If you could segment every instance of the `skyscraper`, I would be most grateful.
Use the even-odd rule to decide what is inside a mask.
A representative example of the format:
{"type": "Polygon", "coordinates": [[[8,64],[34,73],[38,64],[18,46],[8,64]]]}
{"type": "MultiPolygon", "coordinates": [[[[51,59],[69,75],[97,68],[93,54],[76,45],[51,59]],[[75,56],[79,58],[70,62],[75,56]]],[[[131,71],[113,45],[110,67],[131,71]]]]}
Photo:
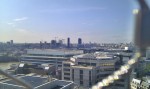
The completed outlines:
{"type": "Polygon", "coordinates": [[[10,40],[10,44],[13,44],[13,40],[10,40]]]}
{"type": "Polygon", "coordinates": [[[67,47],[70,48],[70,38],[68,36],[67,41],[67,47]]]}
{"type": "Polygon", "coordinates": [[[81,45],[82,43],[82,39],[80,38],[78,38],[78,45],[81,45]]]}

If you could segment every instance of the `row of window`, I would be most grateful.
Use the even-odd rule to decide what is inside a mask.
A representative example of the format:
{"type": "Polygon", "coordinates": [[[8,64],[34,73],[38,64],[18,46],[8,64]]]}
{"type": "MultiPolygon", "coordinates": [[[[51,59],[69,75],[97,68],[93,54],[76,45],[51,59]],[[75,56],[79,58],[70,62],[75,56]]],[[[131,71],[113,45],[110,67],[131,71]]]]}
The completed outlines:
{"type": "Polygon", "coordinates": [[[45,56],[58,57],[70,57],[74,55],[55,55],[43,54],[30,54],[28,55],[35,56],[45,56]]]}
{"type": "Polygon", "coordinates": [[[64,68],[64,71],[70,71],[70,69],[64,68]]]}
{"type": "Polygon", "coordinates": [[[64,75],[70,75],[70,73],[64,73],[64,75]]]}
{"type": "Polygon", "coordinates": [[[96,63],[90,63],[82,62],[78,62],[78,65],[87,65],[92,66],[96,66],[96,63]]]}
{"type": "Polygon", "coordinates": [[[104,64],[100,64],[99,66],[114,66],[114,63],[102,63],[104,64]]]}
{"type": "Polygon", "coordinates": [[[41,59],[45,60],[43,59],[48,60],[55,60],[53,61],[57,60],[61,60],[59,61],[63,60],[67,60],[63,58],[52,58],[46,57],[48,58],[38,57],[22,57],[25,59],[41,59]]]}
{"type": "Polygon", "coordinates": [[[64,80],[70,80],[70,77],[64,77],[64,80]]]}
{"type": "Polygon", "coordinates": [[[64,67],[70,67],[70,64],[63,64],[64,67]]]}
{"type": "Polygon", "coordinates": [[[62,64],[63,59],[62,61],[50,60],[45,60],[33,59],[21,59],[21,61],[25,61],[38,62],[44,62],[55,63],[62,64]]]}

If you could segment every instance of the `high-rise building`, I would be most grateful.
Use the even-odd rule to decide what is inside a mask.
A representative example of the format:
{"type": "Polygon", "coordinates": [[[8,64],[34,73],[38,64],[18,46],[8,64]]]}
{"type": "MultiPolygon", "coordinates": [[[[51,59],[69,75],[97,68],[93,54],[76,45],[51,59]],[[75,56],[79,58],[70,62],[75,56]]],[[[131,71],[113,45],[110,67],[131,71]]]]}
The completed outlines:
{"type": "Polygon", "coordinates": [[[13,40],[10,40],[10,44],[13,44],[13,40]]]}
{"type": "Polygon", "coordinates": [[[51,48],[56,48],[57,47],[57,43],[56,40],[51,40],[51,48]]]}
{"type": "Polygon", "coordinates": [[[67,47],[70,48],[70,38],[68,36],[67,41],[67,47]]]}
{"type": "Polygon", "coordinates": [[[78,45],[81,45],[82,43],[82,39],[80,38],[78,38],[78,45]]]}

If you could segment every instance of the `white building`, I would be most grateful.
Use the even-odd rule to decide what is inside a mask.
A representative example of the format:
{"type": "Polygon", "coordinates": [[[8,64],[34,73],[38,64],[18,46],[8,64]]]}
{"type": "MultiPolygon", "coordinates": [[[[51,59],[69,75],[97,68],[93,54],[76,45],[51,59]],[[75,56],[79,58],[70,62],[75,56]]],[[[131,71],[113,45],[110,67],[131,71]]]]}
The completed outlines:
{"type": "Polygon", "coordinates": [[[26,55],[22,55],[22,57],[20,61],[22,62],[31,63],[35,63],[40,64],[44,63],[45,65],[45,63],[49,64],[56,65],[56,67],[61,68],[62,66],[62,62],[65,61],[69,60],[70,58],[71,57],[75,55],[83,54],[83,51],[81,50],[75,50],[59,49],[27,49],[27,53],[26,55]]]}
{"type": "MultiPolygon", "coordinates": [[[[63,62],[62,69],[62,79],[65,80],[69,80],[73,81],[79,85],[80,86],[84,87],[84,89],[88,89],[89,88],[93,85],[105,78],[109,75],[111,74],[121,66],[122,65],[115,64],[119,61],[119,57],[117,57],[111,54],[104,52],[97,52],[95,53],[85,54],[74,56],[68,61],[63,62]]],[[[119,78],[122,78],[112,84],[106,89],[129,89],[130,77],[130,72],[126,74],[123,76],[119,78]]]]}
{"type": "Polygon", "coordinates": [[[119,58],[117,57],[113,57],[113,55],[109,55],[105,53],[95,53],[93,54],[86,54],[75,56],[73,56],[69,62],[63,62],[62,71],[62,79],[65,80],[71,80],[80,85],[81,86],[85,86],[83,87],[88,88],[95,84],[99,81],[100,81],[104,78],[111,74],[112,74],[115,69],[115,64],[117,60],[118,62],[119,58]]]}
{"type": "Polygon", "coordinates": [[[142,79],[134,79],[136,78],[132,79],[131,85],[130,83],[131,86],[131,89],[150,89],[150,77],[148,76],[146,77],[142,77],[142,79]]]}

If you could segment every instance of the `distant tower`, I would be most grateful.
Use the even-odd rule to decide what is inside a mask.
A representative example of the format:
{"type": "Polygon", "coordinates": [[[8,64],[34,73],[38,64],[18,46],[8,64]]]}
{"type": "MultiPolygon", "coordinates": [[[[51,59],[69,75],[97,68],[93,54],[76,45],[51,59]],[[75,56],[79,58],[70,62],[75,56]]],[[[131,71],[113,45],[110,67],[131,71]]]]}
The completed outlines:
{"type": "Polygon", "coordinates": [[[68,36],[67,41],[67,47],[70,48],[70,38],[68,36]]]}
{"type": "Polygon", "coordinates": [[[52,48],[56,48],[57,44],[56,40],[51,40],[51,46],[52,48]]]}
{"type": "Polygon", "coordinates": [[[13,40],[10,40],[10,44],[13,44],[13,40]]]}
{"type": "Polygon", "coordinates": [[[44,47],[43,46],[43,44],[41,40],[40,42],[40,48],[44,47]]]}
{"type": "Polygon", "coordinates": [[[82,39],[80,38],[78,38],[78,45],[81,45],[82,43],[82,39]]]}

